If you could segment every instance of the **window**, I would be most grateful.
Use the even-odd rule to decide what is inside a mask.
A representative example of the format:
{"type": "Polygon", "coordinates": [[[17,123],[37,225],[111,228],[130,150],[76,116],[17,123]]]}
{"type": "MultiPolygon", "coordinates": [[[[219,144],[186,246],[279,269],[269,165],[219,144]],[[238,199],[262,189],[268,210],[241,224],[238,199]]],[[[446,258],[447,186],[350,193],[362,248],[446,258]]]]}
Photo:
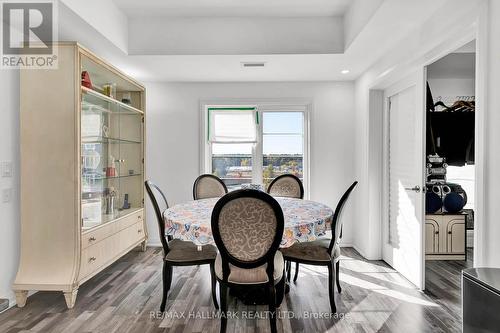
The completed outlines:
{"type": "Polygon", "coordinates": [[[221,178],[231,191],[246,183],[262,184],[266,188],[273,179],[281,174],[290,173],[299,177],[306,184],[307,153],[306,130],[307,119],[306,106],[272,106],[240,106],[236,107],[224,106],[214,106],[206,107],[203,125],[205,142],[204,154],[205,158],[203,172],[213,174],[221,178]]]}
{"type": "Polygon", "coordinates": [[[262,138],[263,163],[262,182],[266,188],[274,178],[282,174],[291,173],[303,180],[303,163],[304,141],[304,114],[301,112],[263,112],[263,129],[262,138]]]}

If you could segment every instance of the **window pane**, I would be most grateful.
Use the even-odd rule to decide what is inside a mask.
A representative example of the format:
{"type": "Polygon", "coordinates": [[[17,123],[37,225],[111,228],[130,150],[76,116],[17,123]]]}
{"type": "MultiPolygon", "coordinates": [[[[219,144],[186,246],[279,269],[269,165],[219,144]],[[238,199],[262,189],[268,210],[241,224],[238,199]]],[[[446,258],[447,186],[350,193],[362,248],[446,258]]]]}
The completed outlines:
{"type": "Polygon", "coordinates": [[[263,112],[263,133],[266,134],[292,133],[299,134],[303,133],[303,112],[263,112]]]}
{"type": "Polygon", "coordinates": [[[274,154],[289,154],[293,155],[297,154],[302,155],[303,153],[303,137],[300,135],[263,135],[263,155],[274,154]]]}
{"type": "Polygon", "coordinates": [[[303,177],[303,154],[304,148],[303,125],[303,112],[264,112],[263,117],[263,126],[264,130],[263,139],[263,183],[266,188],[274,178],[280,175],[289,173],[298,176],[302,181],[303,177]]]}
{"type": "Polygon", "coordinates": [[[221,178],[228,187],[229,190],[239,188],[241,184],[252,182],[252,144],[214,144],[212,146],[212,173],[221,178]]]}

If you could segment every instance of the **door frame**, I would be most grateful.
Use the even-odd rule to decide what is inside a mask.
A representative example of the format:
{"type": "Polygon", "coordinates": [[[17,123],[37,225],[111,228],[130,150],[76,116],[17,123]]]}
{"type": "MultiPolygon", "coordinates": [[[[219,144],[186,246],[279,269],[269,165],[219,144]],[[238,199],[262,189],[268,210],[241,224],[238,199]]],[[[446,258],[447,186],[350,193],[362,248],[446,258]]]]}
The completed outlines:
{"type": "MultiPolygon", "coordinates": [[[[426,76],[426,68],[423,67],[399,81],[390,86],[383,91],[383,126],[382,135],[383,139],[382,148],[383,159],[382,176],[382,207],[381,211],[382,215],[381,241],[382,247],[382,259],[393,267],[392,259],[393,249],[389,242],[389,165],[390,113],[390,98],[395,95],[403,91],[412,87],[416,88],[415,95],[416,111],[425,108],[425,87],[421,84],[426,76]]],[[[423,202],[421,208],[420,216],[422,217],[421,224],[421,238],[419,246],[421,271],[419,281],[415,284],[418,289],[425,289],[425,199],[421,198],[423,202]]],[[[420,184],[414,184],[423,187],[425,180],[425,125],[426,117],[425,112],[420,115],[422,118],[421,128],[416,129],[420,130],[422,153],[422,162],[417,171],[420,175],[420,184]]],[[[423,191],[418,194],[422,195],[423,191]]],[[[417,113],[416,117],[420,116],[417,113]]]]}
{"type": "MultiPolygon", "coordinates": [[[[387,89],[401,81],[401,77],[415,70],[422,70],[429,65],[471,41],[476,39],[476,57],[475,90],[476,107],[475,112],[475,198],[476,202],[474,228],[474,250],[473,267],[484,266],[485,258],[485,252],[483,239],[485,239],[484,219],[485,213],[485,203],[486,195],[484,186],[485,164],[485,139],[486,117],[484,106],[486,97],[487,79],[487,69],[488,7],[485,3],[478,11],[474,24],[464,27],[457,32],[411,63],[380,81],[376,82],[369,87],[370,91],[379,91],[387,89]]],[[[388,196],[387,179],[388,166],[387,162],[386,127],[383,127],[383,154],[382,177],[383,181],[381,207],[381,233],[380,237],[381,245],[383,251],[387,237],[384,225],[388,210],[388,196]]],[[[370,112],[382,109],[384,117],[389,104],[384,95],[383,105],[370,106],[370,112]]],[[[422,245],[425,250],[425,220],[422,224],[422,245]]],[[[422,283],[421,289],[425,289],[425,268],[422,283]]],[[[427,76],[423,76],[421,83],[425,86],[427,76]]],[[[421,109],[425,118],[425,103],[421,109]]],[[[425,267],[425,254],[422,259],[425,267]]]]}

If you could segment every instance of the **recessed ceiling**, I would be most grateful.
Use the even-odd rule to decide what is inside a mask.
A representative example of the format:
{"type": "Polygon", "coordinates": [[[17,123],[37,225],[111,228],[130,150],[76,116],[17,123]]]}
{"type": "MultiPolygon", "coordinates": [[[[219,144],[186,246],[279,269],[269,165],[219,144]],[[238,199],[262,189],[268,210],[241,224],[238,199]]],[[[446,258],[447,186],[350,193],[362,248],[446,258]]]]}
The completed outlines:
{"type": "Polygon", "coordinates": [[[386,55],[395,45],[403,43],[408,36],[417,36],[417,27],[423,26],[432,17],[436,17],[447,0],[362,0],[143,0],[103,0],[85,3],[74,0],[62,0],[60,8],[60,40],[78,40],[141,81],[210,81],[320,81],[333,80],[353,80],[386,55]],[[241,62],[266,62],[263,68],[244,68],[241,62]],[[161,44],[163,48],[152,50],[145,45],[138,47],[138,41],[161,44]],[[340,45],[340,50],[320,49],[316,45],[327,45],[333,41],[340,45]],[[353,40],[347,45],[342,41],[348,31],[353,40]],[[324,22],[341,22],[332,28],[324,22]],[[270,45],[277,50],[262,49],[262,45],[270,45]],[[203,44],[208,42],[214,50],[210,50],[203,44]],[[192,48],[179,50],[182,45],[192,48]],[[100,11],[105,15],[93,15],[100,11]],[[345,75],[342,70],[350,70],[345,75]],[[153,22],[158,25],[150,27],[153,22]]]}
{"type": "Polygon", "coordinates": [[[127,0],[112,0],[129,18],[142,17],[234,17],[299,17],[330,16],[343,16],[351,4],[355,0],[240,0],[151,0],[147,1],[127,0]]]}

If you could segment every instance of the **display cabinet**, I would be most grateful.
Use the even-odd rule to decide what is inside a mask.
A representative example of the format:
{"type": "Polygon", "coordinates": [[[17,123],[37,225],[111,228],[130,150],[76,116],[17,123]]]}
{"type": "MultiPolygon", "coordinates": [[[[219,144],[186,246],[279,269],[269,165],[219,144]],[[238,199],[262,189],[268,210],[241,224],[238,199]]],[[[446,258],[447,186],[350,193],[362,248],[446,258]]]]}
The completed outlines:
{"type": "Polygon", "coordinates": [[[58,69],[42,70],[21,70],[20,78],[21,98],[20,102],[21,154],[21,255],[19,269],[13,286],[18,306],[24,307],[29,290],[63,291],[68,308],[73,307],[79,286],[138,245],[144,250],[147,237],[144,209],[144,135],[145,90],[143,86],[111,65],[76,43],[58,43],[58,69]]]}

